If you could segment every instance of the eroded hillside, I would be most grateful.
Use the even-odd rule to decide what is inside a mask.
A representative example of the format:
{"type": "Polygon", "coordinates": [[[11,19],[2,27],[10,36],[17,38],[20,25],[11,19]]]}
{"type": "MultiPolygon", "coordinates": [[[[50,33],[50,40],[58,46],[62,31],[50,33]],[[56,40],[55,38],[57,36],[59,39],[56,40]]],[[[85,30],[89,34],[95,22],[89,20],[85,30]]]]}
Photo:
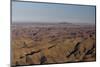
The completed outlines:
{"type": "Polygon", "coordinates": [[[35,26],[31,24],[32,25],[12,25],[12,32],[11,30],[12,36],[11,44],[12,50],[12,65],[16,65],[14,66],[21,65],[41,64],[56,63],[72,62],[83,61],[95,61],[96,59],[96,51],[95,34],[95,26],[83,26],[79,25],[75,26],[69,26],[65,24],[61,26],[57,25],[53,26],[35,26]]]}

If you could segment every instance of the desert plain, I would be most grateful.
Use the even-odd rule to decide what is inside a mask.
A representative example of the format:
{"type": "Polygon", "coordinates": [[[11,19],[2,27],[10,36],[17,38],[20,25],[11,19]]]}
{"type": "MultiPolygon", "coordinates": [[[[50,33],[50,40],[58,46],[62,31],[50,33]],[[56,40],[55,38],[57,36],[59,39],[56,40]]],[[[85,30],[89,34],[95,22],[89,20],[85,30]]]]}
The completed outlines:
{"type": "Polygon", "coordinates": [[[96,33],[95,24],[81,24],[75,23],[77,24],[69,23],[13,23],[11,26],[11,58],[11,62],[13,66],[28,65],[46,64],[64,63],[77,62],[84,62],[95,61],[96,59],[96,33]]]}

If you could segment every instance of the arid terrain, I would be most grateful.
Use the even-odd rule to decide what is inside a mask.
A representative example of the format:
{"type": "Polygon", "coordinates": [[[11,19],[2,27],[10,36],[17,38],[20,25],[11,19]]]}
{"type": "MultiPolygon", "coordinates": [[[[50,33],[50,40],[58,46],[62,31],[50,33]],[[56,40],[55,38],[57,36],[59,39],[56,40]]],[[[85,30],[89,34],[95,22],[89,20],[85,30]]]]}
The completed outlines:
{"type": "Polygon", "coordinates": [[[23,65],[27,65],[44,64],[61,63],[77,62],[94,61],[96,60],[96,38],[95,33],[96,35],[95,25],[84,24],[80,24],[62,23],[16,23],[11,25],[11,43],[12,61],[12,65],[16,66],[23,65]]]}

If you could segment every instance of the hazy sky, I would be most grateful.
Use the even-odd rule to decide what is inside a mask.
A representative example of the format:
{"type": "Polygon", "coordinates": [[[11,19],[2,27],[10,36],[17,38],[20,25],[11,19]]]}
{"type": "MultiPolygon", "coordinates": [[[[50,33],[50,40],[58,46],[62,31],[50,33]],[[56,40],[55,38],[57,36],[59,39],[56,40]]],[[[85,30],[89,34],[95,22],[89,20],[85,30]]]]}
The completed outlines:
{"type": "Polygon", "coordinates": [[[15,22],[69,22],[76,23],[74,22],[83,23],[95,23],[95,6],[87,6],[71,5],[55,4],[38,3],[24,2],[14,2],[16,1],[12,2],[12,21],[15,22]]]}

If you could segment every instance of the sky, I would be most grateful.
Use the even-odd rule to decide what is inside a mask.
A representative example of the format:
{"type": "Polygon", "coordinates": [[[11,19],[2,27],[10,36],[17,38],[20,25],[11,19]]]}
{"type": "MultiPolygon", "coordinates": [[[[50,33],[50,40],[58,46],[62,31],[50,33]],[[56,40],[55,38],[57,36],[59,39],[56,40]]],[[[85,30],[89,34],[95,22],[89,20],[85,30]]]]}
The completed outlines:
{"type": "Polygon", "coordinates": [[[32,23],[36,22],[39,23],[46,22],[44,23],[55,22],[64,22],[79,23],[95,23],[95,6],[88,6],[84,5],[86,6],[79,5],[63,4],[46,3],[42,3],[30,2],[24,2],[12,1],[12,22],[20,23],[21,22],[27,22],[25,23],[34,22],[32,23]]]}

